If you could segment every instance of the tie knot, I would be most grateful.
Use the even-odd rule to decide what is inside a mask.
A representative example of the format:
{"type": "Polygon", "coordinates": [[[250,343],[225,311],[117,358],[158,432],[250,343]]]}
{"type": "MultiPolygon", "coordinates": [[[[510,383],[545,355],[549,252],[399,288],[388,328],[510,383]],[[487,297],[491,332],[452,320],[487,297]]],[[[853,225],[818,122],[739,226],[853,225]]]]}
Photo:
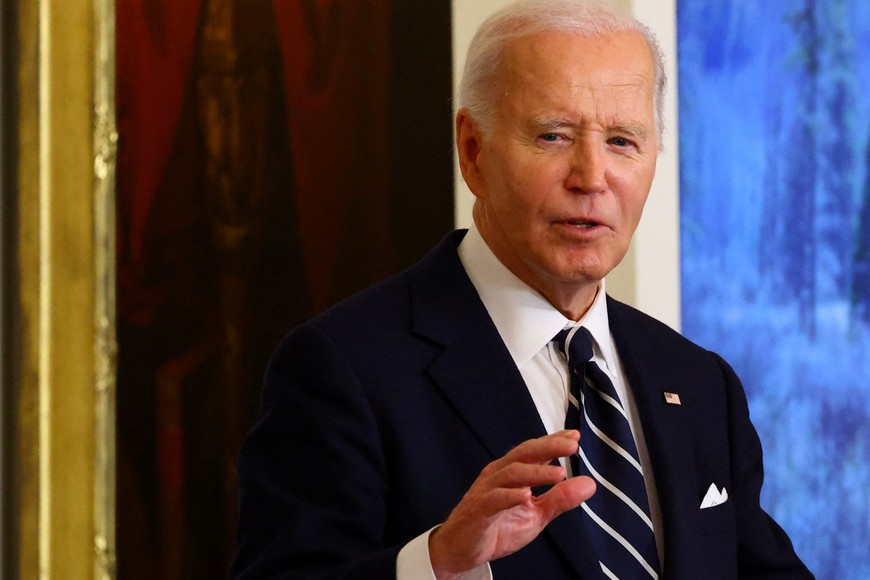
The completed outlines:
{"type": "Polygon", "coordinates": [[[567,357],[569,369],[572,371],[589,361],[593,357],[591,333],[584,327],[575,327],[570,329],[564,329],[555,336],[553,341],[556,342],[562,354],[567,357]]]}

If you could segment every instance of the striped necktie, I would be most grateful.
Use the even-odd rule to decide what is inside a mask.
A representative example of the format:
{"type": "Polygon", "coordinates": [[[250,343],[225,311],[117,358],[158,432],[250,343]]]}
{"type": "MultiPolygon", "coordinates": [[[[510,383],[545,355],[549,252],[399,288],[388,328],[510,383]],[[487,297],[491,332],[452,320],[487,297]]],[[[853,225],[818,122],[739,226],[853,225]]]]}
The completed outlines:
{"type": "Polygon", "coordinates": [[[582,505],[584,521],[603,570],[608,577],[622,580],[659,578],[659,565],[648,501],[638,454],[627,418],[627,414],[610,379],[592,360],[592,340],[589,331],[582,326],[560,331],[554,340],[567,358],[571,381],[565,428],[581,430],[580,451],[571,458],[572,475],[588,475],[596,481],[598,488],[595,494],[582,505]]]}

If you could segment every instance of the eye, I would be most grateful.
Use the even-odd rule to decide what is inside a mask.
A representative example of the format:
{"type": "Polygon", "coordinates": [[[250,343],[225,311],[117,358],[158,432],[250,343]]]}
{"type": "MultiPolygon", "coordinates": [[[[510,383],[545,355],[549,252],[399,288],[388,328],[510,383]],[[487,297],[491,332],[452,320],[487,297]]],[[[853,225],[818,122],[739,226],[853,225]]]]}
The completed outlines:
{"type": "Polygon", "coordinates": [[[545,133],[541,135],[538,138],[546,142],[554,142],[558,141],[561,137],[558,133],[545,133]]]}
{"type": "Polygon", "coordinates": [[[619,148],[623,148],[632,146],[633,142],[628,139],[624,137],[616,136],[618,137],[613,137],[608,140],[608,143],[615,146],[619,148]]]}

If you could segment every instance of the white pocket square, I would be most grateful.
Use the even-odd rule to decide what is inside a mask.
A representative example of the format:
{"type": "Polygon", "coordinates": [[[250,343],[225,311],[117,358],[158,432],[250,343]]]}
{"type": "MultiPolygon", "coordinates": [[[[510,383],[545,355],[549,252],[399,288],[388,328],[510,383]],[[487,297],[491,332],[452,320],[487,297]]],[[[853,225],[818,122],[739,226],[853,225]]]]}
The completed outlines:
{"type": "Polygon", "coordinates": [[[725,503],[728,499],[728,493],[724,487],[719,491],[715,484],[711,484],[706,493],[700,505],[700,509],[710,508],[725,503]]]}

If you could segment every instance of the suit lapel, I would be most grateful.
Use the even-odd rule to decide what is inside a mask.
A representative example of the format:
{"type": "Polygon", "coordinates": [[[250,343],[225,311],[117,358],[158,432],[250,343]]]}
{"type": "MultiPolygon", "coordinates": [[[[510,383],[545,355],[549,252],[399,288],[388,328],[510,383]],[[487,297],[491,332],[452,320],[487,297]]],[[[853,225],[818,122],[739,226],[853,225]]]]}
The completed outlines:
{"type": "Polygon", "coordinates": [[[413,313],[413,332],[443,348],[427,370],[428,374],[495,460],[524,440],[545,435],[545,430],[526,386],[508,351],[466,274],[455,250],[462,237],[452,233],[423,263],[411,271],[411,294],[413,313]]]}
{"type": "Polygon", "coordinates": [[[669,545],[673,547],[677,545],[679,522],[699,508],[696,502],[697,495],[696,468],[689,427],[687,421],[692,409],[685,396],[692,385],[680,384],[686,377],[680,370],[679,361],[673,361],[660,356],[669,349],[660,347],[661,335],[648,325],[637,324],[635,317],[625,315],[629,312],[626,306],[608,299],[608,309],[611,331],[637,406],[655,480],[663,520],[666,560],[669,545]],[[668,404],[664,396],[665,392],[684,393],[683,405],[668,404]]]}
{"type": "MultiPolygon", "coordinates": [[[[442,347],[441,354],[434,359],[427,372],[434,382],[494,460],[502,456],[521,442],[546,435],[546,431],[521,375],[473,286],[467,276],[456,251],[463,234],[455,231],[429,257],[409,272],[413,315],[413,330],[420,336],[442,347]]],[[[601,574],[597,561],[590,550],[578,509],[558,517],[546,529],[544,534],[584,578],[598,578],[601,574]]]]}

